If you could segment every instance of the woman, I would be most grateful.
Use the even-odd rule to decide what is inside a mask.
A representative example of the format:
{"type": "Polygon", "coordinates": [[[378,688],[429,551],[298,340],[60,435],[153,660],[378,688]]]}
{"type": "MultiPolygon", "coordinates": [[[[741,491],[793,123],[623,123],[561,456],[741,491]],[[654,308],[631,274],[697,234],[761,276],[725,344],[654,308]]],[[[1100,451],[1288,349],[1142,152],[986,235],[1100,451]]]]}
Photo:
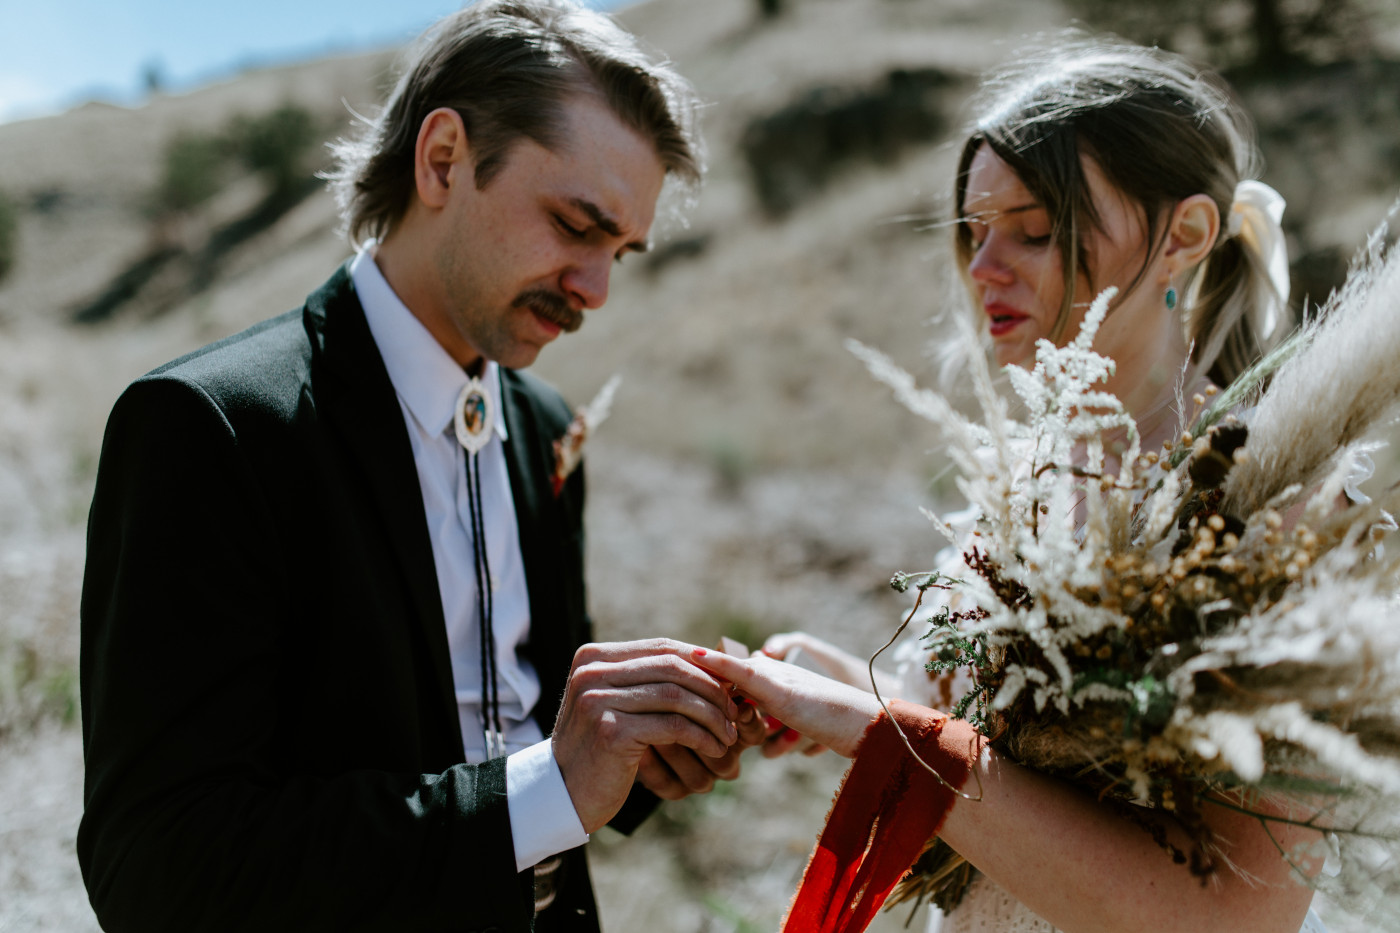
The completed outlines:
{"type": "MultiPolygon", "coordinates": [[[[1287,297],[1287,268],[1278,221],[1283,204],[1274,191],[1252,180],[1258,161],[1247,120],[1219,82],[1174,55],[1128,45],[1076,40],[1026,54],[986,83],[976,110],[982,115],[963,148],[955,188],[955,256],[998,364],[1032,367],[1040,339],[1063,346],[1076,335],[1093,298],[1112,286],[1117,293],[1093,346],[1118,364],[1102,388],[1118,397],[1136,422],[1143,451],[1158,448],[1182,430],[1178,398],[1204,397],[1228,385],[1277,338],[1287,297]]],[[[930,719],[949,768],[971,772],[966,788],[981,785],[981,802],[955,801],[939,835],[982,873],[941,929],[1013,931],[1235,930],[1288,932],[1319,928],[1308,914],[1311,891],[1294,881],[1279,851],[1311,839],[1301,830],[1264,830],[1257,818],[1213,807],[1206,818],[1230,865],[1206,885],[1169,859],[1149,834],[1072,785],[1023,768],[993,752],[965,723],[944,723],[930,719]]],[[[799,646],[846,684],[833,683],[763,656],[744,662],[713,655],[699,660],[792,729],[851,757],[880,706],[864,687],[865,663],[801,632],[770,638],[763,652],[778,658],[799,646]]],[[[935,700],[920,662],[900,694],[925,704],[935,700]]],[[[1170,820],[1154,824],[1171,839],[1170,820]]]]}

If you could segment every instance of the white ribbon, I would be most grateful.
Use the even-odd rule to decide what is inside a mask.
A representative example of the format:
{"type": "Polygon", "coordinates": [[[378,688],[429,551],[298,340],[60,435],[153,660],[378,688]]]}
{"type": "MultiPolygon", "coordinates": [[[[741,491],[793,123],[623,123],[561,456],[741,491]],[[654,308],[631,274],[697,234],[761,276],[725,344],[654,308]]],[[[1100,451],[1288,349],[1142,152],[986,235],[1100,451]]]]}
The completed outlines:
{"type": "Polygon", "coordinates": [[[1254,251],[1265,264],[1270,279],[1277,294],[1277,301],[1267,302],[1260,330],[1260,338],[1267,339],[1277,326],[1280,308],[1286,305],[1290,291],[1290,279],[1285,237],[1280,223],[1286,204],[1284,198],[1271,186],[1256,180],[1244,180],[1237,185],[1227,227],[1228,235],[1241,237],[1247,247],[1254,251]]]}

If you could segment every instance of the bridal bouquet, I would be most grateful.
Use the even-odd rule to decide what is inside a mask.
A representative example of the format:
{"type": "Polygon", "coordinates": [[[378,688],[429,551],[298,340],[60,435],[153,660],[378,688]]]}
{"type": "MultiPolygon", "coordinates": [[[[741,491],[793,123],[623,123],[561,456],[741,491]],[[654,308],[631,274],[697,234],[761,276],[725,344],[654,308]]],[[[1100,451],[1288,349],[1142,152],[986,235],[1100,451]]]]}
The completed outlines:
{"type": "MultiPolygon", "coordinates": [[[[1281,851],[1305,880],[1377,921],[1400,913],[1400,541],[1390,541],[1400,489],[1390,483],[1370,501],[1347,487],[1375,441],[1400,410],[1400,253],[1376,234],[1340,291],[1290,341],[1218,396],[1181,401],[1183,432],[1163,450],[1140,451],[1135,425],[1116,398],[1092,389],[1115,365],[1091,348],[1113,294],[1100,295],[1076,340],[1062,349],[1042,340],[1034,370],[1007,369],[1028,416],[1012,421],[984,363],[974,363],[973,380],[985,418],[974,423],[878,353],[857,344],[851,347],[909,408],[938,425],[960,475],[959,488],[980,514],[970,541],[931,517],[964,553],[959,572],[898,575],[895,586],[953,591],[926,636],[932,673],[970,667],[973,685],[953,713],[978,725],[998,749],[1024,765],[1071,779],[1141,816],[1143,806],[1171,813],[1191,840],[1185,850],[1171,843],[1155,821],[1139,820],[1174,858],[1204,878],[1221,865],[1203,814],[1216,805],[1255,814],[1267,829],[1297,823],[1323,831],[1309,851],[1281,851]]],[[[951,850],[935,844],[895,896],[930,896],[944,907],[955,905],[972,872],[951,850]]]]}

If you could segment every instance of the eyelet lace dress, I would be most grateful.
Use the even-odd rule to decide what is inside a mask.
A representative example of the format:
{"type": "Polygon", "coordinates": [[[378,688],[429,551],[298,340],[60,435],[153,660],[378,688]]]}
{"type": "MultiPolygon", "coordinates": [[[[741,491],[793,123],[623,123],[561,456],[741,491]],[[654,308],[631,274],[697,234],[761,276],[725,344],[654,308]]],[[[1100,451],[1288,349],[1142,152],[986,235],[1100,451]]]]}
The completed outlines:
{"type": "MultiPolygon", "coordinates": [[[[1061,933],[1055,927],[1032,912],[1007,891],[984,876],[980,876],[971,885],[958,908],[945,917],[935,909],[930,911],[931,916],[925,933],[1061,933]]],[[[1311,909],[1298,933],[1327,933],[1326,927],[1311,909]]]]}

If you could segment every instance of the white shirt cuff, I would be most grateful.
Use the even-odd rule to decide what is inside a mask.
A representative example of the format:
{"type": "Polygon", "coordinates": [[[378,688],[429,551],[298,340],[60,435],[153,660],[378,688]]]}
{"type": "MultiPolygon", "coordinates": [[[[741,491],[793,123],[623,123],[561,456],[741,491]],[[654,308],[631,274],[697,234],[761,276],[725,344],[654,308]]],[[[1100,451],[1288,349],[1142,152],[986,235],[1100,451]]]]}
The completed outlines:
{"type": "Polygon", "coordinates": [[[553,753],[550,738],[546,739],[508,757],[506,764],[506,780],[509,816],[518,871],[523,871],[553,855],[584,844],[590,839],[579,819],[553,753]]]}

